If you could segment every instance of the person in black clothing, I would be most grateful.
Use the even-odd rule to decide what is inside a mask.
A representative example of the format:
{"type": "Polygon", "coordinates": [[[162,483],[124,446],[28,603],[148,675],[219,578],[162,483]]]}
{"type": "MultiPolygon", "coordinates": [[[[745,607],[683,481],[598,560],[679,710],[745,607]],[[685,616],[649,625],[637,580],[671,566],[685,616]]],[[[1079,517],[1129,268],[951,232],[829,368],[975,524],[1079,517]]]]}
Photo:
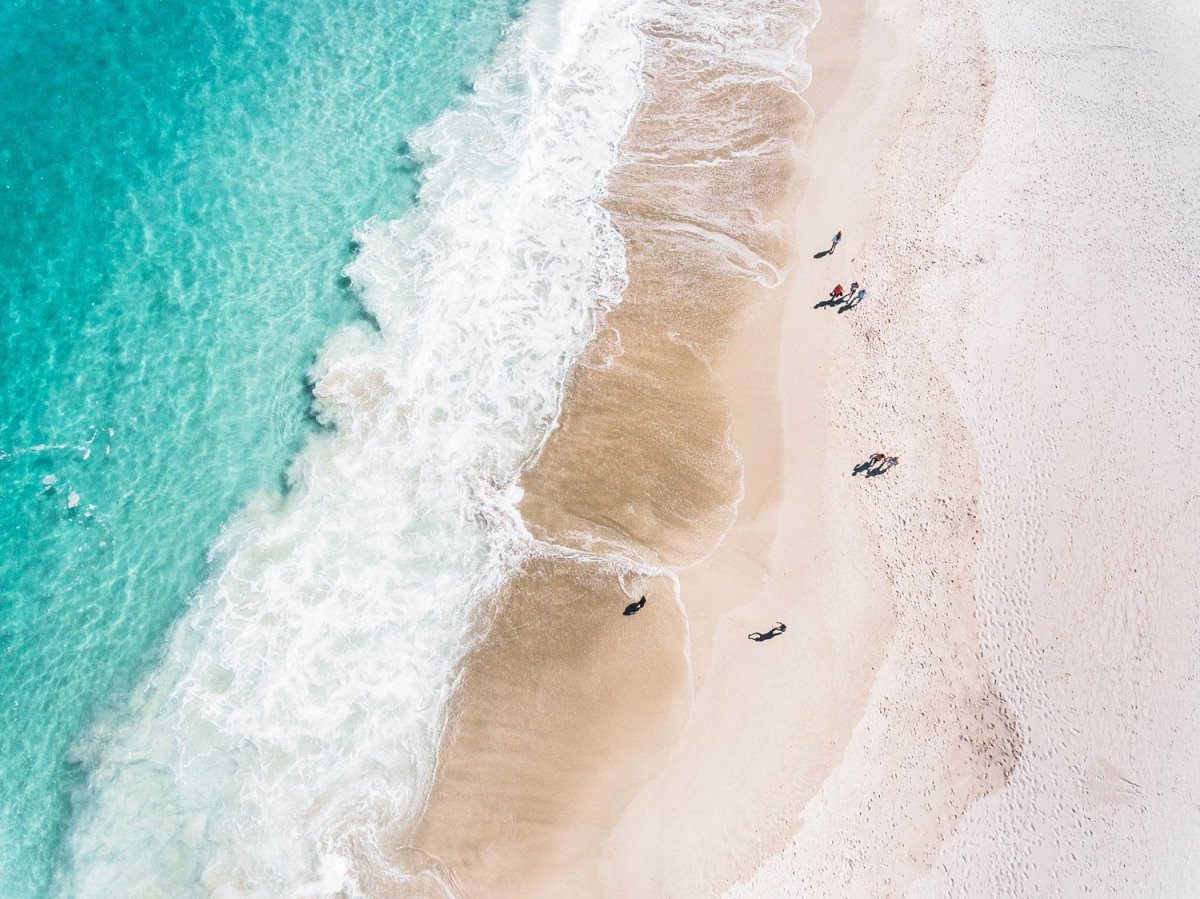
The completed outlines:
{"type": "Polygon", "coordinates": [[[756,642],[760,642],[771,639],[781,634],[786,631],[786,625],[781,622],[777,622],[777,624],[767,632],[754,632],[749,634],[747,638],[756,642]]]}

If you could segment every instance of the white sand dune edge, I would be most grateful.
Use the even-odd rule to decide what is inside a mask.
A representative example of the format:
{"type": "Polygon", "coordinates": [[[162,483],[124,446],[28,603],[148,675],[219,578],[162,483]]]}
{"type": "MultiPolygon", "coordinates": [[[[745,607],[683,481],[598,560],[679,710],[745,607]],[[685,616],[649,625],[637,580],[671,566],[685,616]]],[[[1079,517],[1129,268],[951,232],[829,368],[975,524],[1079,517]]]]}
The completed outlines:
{"type": "Polygon", "coordinates": [[[897,134],[882,146],[872,210],[860,262],[871,294],[835,345],[830,391],[838,406],[831,443],[900,453],[903,465],[875,483],[865,509],[896,592],[898,630],[845,757],[805,808],[790,843],[728,896],[869,895],[1186,895],[1200,885],[1200,765],[1196,646],[1200,644],[1200,569],[1194,549],[1200,514],[1188,459],[1200,431],[1195,250],[1200,238],[1197,42],[1200,10],[1186,3],[1131,3],[1103,15],[1075,0],[1037,6],[924,0],[919,21],[898,6],[868,11],[868,27],[890,28],[897,50],[888,65],[919,59],[919,80],[897,134]],[[943,707],[927,705],[940,681],[952,699],[964,662],[933,608],[914,603],[924,577],[935,600],[948,563],[928,535],[939,533],[938,495],[954,459],[978,472],[977,547],[967,571],[982,660],[1017,732],[1018,759],[1005,784],[962,810],[961,799],[981,756],[970,752],[957,772],[947,742],[971,737],[943,707]]]}

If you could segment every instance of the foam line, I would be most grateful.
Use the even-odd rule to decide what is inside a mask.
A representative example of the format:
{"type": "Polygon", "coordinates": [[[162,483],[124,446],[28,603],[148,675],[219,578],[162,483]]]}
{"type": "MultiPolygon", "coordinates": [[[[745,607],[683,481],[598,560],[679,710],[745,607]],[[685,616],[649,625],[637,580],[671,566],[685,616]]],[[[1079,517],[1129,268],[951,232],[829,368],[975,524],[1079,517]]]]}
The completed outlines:
{"type": "Polygon", "coordinates": [[[213,549],[218,572],[173,631],[161,663],[123,710],[98,724],[74,751],[87,775],[55,888],[60,895],[364,895],[362,864],[384,856],[379,844],[419,814],[432,777],[445,711],[463,655],[477,634],[480,607],[532,547],[515,511],[517,473],[554,422],[566,372],[624,288],[624,246],[598,201],[637,97],[641,48],[627,0],[562,4],[533,0],[471,97],[410,139],[412,151],[426,163],[419,205],[403,220],[365,222],[355,233],[361,250],[347,271],[379,331],[353,326],[333,335],[312,371],[315,414],[334,428],[312,440],[291,464],[283,505],[251,502],[213,549]]]}

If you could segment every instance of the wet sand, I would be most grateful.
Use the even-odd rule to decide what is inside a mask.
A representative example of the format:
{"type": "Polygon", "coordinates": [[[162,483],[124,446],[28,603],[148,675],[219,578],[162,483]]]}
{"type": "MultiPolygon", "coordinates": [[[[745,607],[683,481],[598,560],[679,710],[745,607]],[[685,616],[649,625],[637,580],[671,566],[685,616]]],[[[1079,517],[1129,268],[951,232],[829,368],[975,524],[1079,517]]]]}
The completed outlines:
{"type": "MultiPolygon", "coordinates": [[[[743,448],[731,440],[733,388],[724,381],[722,362],[750,329],[769,328],[755,361],[768,384],[774,370],[774,339],[794,244],[787,220],[800,190],[798,147],[811,116],[795,89],[805,70],[783,73],[759,65],[763,46],[797,44],[805,26],[802,12],[766,5],[742,59],[734,46],[715,44],[685,5],[674,18],[646,25],[645,97],[621,145],[620,163],[604,201],[627,245],[629,286],[567,384],[559,424],[521,480],[523,518],[536,541],[533,560],[500,599],[490,634],[470,660],[453,704],[433,793],[411,844],[440,861],[464,896],[604,895],[616,887],[604,851],[611,829],[641,786],[662,769],[684,726],[696,684],[693,653],[707,654],[711,624],[679,588],[678,571],[710,554],[730,528],[743,501],[743,448]],[[636,617],[621,616],[621,609],[644,591],[649,603],[636,617]]],[[[775,391],[760,390],[766,428],[747,447],[778,469],[780,440],[775,391]]]]}
{"type": "Polygon", "coordinates": [[[438,859],[465,896],[598,895],[594,854],[623,805],[660,764],[687,708],[686,630],[667,583],[645,583],[648,605],[634,617],[620,614],[627,600],[620,588],[621,572],[589,560],[581,563],[557,558],[537,560],[512,581],[501,599],[489,637],[474,654],[463,679],[443,743],[442,765],[434,794],[413,844],[438,859]]]}

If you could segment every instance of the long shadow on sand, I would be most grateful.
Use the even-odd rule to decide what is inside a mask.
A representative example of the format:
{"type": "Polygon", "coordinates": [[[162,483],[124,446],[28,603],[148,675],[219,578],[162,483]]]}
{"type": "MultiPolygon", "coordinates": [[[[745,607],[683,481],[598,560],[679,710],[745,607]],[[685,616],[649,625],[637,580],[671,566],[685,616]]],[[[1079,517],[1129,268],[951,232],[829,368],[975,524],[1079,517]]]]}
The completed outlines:
{"type": "Polygon", "coordinates": [[[870,458],[868,458],[854,467],[852,470],[852,475],[856,476],[870,469],[877,463],[870,458]]]}
{"type": "Polygon", "coordinates": [[[757,642],[761,642],[772,639],[786,631],[786,625],[781,622],[777,622],[776,626],[765,632],[753,632],[748,635],[748,639],[757,642]]]}

